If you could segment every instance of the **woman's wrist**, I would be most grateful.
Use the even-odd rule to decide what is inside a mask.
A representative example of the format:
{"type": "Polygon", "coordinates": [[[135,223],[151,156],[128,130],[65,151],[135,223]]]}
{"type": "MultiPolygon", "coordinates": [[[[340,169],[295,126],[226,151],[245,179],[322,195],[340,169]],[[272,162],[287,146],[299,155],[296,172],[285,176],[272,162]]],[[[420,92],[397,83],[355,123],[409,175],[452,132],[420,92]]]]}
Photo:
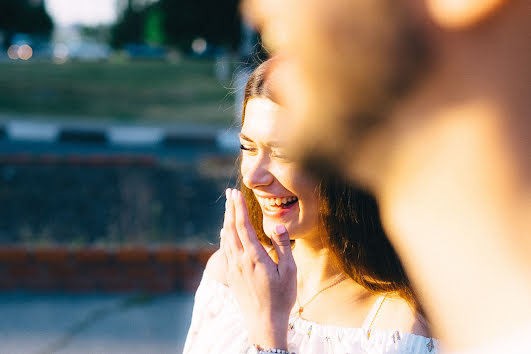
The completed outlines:
{"type": "Polygon", "coordinates": [[[294,352],[290,352],[287,350],[283,350],[276,348],[263,348],[259,346],[254,345],[250,345],[243,353],[244,354],[297,354],[294,352]]]}
{"type": "Polygon", "coordinates": [[[250,343],[257,346],[261,348],[274,348],[278,349],[287,350],[288,346],[287,345],[287,335],[284,335],[284,339],[282,336],[269,336],[265,333],[261,333],[261,335],[248,338],[250,343]]]}
{"type": "Polygon", "coordinates": [[[287,340],[288,320],[282,321],[278,320],[274,321],[268,321],[267,325],[257,318],[253,327],[257,329],[251,328],[249,332],[249,342],[262,348],[273,348],[287,350],[287,340]]]}

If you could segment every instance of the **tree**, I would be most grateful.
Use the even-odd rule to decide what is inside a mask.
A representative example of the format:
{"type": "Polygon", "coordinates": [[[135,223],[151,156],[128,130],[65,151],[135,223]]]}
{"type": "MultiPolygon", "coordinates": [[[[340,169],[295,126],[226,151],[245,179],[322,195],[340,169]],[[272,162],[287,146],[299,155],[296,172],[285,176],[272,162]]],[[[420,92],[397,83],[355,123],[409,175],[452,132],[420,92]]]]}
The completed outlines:
{"type": "Polygon", "coordinates": [[[128,6],[117,23],[113,27],[111,33],[111,45],[116,48],[120,47],[127,43],[133,42],[134,43],[144,42],[144,33],[145,13],[144,9],[140,10],[135,10],[132,6],[128,6]]]}
{"type": "Polygon", "coordinates": [[[6,39],[5,44],[9,46],[12,36],[16,33],[22,33],[36,35],[43,37],[49,38],[53,29],[53,23],[44,6],[43,1],[27,0],[1,0],[0,5],[0,29],[6,33],[6,39]]]}
{"type": "Polygon", "coordinates": [[[188,0],[184,1],[164,0],[160,0],[160,6],[166,18],[164,24],[168,39],[171,44],[177,45],[189,48],[191,42],[194,38],[199,37],[206,38],[207,42],[236,48],[240,39],[241,18],[239,14],[239,0],[226,0],[222,1],[210,0],[188,0]]]}
{"type": "Polygon", "coordinates": [[[144,29],[144,37],[146,41],[151,44],[160,45],[165,43],[165,33],[163,27],[164,20],[163,15],[159,7],[153,7],[148,10],[146,14],[146,19],[144,29]]]}
{"type": "Polygon", "coordinates": [[[113,29],[113,46],[119,47],[128,42],[146,42],[171,45],[185,49],[189,49],[192,41],[199,36],[211,43],[236,48],[240,40],[241,20],[238,9],[239,0],[226,0],[222,1],[208,0],[160,0],[156,2],[146,1],[142,7],[137,3],[129,1],[122,16],[113,29]]]}

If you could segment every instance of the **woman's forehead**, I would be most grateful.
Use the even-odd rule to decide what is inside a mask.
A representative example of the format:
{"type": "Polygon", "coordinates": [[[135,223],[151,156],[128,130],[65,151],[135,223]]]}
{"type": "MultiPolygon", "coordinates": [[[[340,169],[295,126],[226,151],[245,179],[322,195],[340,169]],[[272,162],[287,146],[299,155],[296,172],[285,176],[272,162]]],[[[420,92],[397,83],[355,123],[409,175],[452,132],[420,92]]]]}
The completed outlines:
{"type": "Polygon", "coordinates": [[[242,127],[242,134],[254,140],[260,140],[264,142],[271,142],[276,141],[280,138],[283,120],[282,117],[285,113],[283,108],[271,100],[266,98],[257,97],[248,100],[245,109],[245,116],[244,123],[242,127]]]}

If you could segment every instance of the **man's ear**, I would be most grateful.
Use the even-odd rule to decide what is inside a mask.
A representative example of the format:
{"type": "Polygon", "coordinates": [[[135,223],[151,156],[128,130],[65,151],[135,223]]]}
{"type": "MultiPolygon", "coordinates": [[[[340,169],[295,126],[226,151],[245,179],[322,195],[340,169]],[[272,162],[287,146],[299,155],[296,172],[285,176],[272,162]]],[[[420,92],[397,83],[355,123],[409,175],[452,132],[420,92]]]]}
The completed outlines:
{"type": "Polygon", "coordinates": [[[427,8],[433,20],[442,27],[449,30],[458,30],[472,27],[485,19],[502,6],[508,0],[426,0],[427,8]]]}

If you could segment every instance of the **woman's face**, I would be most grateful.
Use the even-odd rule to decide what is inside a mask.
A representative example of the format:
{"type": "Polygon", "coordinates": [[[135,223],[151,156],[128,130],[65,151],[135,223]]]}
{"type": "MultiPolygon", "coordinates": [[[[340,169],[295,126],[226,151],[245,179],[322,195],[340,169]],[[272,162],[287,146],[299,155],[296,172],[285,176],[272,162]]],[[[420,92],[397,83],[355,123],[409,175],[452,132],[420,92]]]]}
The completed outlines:
{"type": "Polygon", "coordinates": [[[284,148],[287,144],[279,138],[287,135],[279,134],[286,125],[285,118],[285,113],[281,106],[266,98],[253,98],[248,100],[245,109],[245,118],[240,135],[240,139],[242,150],[241,172],[245,186],[252,190],[261,208],[263,215],[263,227],[266,234],[270,236],[275,225],[284,224],[289,232],[292,239],[306,237],[313,233],[317,235],[319,202],[316,193],[316,182],[300,170],[296,164],[286,158],[286,153],[284,148]]]}

